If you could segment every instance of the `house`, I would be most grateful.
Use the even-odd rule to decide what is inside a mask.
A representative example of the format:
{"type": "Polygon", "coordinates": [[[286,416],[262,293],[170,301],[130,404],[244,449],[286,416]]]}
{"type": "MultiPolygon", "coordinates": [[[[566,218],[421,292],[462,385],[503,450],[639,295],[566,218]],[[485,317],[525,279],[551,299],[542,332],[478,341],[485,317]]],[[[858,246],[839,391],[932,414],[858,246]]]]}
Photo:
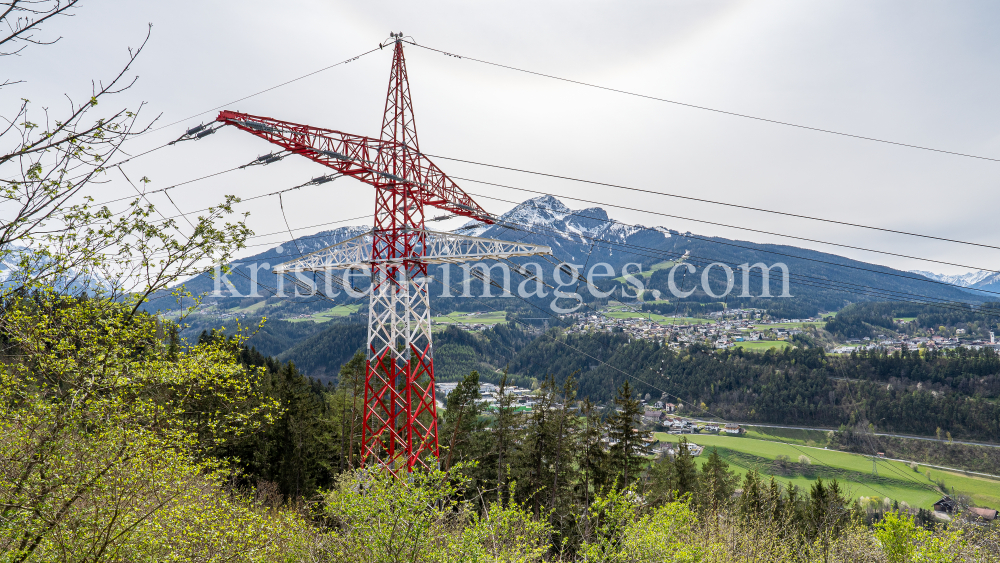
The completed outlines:
{"type": "Polygon", "coordinates": [[[676,409],[676,405],[672,403],[666,403],[664,406],[664,411],[668,413],[674,413],[676,409]]]}
{"type": "Polygon", "coordinates": [[[738,424],[734,423],[726,423],[722,431],[726,433],[733,434],[740,434],[744,431],[738,424]]]}
{"type": "Polygon", "coordinates": [[[651,422],[659,422],[662,416],[662,412],[654,410],[645,410],[643,416],[644,419],[651,422]]]}
{"type": "Polygon", "coordinates": [[[998,511],[994,509],[975,507],[970,507],[967,512],[966,515],[970,520],[982,522],[991,522],[997,519],[998,511]]]}
{"type": "Polygon", "coordinates": [[[935,503],[934,503],[933,507],[934,511],[941,512],[949,514],[953,513],[959,508],[956,502],[948,496],[945,496],[935,503]]]}

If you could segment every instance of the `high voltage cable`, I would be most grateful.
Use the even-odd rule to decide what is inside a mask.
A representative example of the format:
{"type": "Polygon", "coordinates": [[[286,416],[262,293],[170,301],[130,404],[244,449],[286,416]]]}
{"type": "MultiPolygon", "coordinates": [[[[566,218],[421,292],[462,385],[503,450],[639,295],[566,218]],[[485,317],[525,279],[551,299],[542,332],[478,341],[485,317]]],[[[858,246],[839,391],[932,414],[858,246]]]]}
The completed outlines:
{"type": "Polygon", "coordinates": [[[209,109],[161,126],[146,131],[136,136],[139,136],[166,128],[223,108],[271,91],[338,66],[352,62],[374,52],[381,50],[381,47],[377,47],[370,50],[350,58],[308,73],[265,89],[209,109]]]}
{"type": "MultiPolygon", "coordinates": [[[[851,249],[940,264],[981,270],[994,273],[1000,273],[1000,270],[996,270],[907,255],[891,252],[797,236],[768,231],[705,220],[619,205],[606,203],[602,203],[575,197],[549,193],[535,190],[462,177],[452,176],[453,179],[538,194],[549,195],[582,202],[593,203],[600,205],[666,217],[719,226],[740,230],[782,237],[851,249]]],[[[470,194],[502,201],[507,201],[480,194],[470,194]]]]}
{"type": "MultiPolygon", "coordinates": [[[[899,300],[951,309],[967,311],[968,307],[964,304],[941,298],[901,292],[857,284],[850,282],[843,282],[812,277],[799,274],[791,274],[799,284],[839,291],[856,291],[876,297],[899,300]],[[924,299],[914,299],[915,297],[924,299]]],[[[633,250],[629,253],[639,256],[671,258],[675,253],[631,244],[615,242],[586,235],[580,236],[595,243],[604,243],[612,246],[607,248],[617,247],[622,248],[638,249],[641,253],[633,250]]],[[[689,259],[696,262],[709,263],[717,259],[689,255],[689,259]]],[[[565,233],[551,229],[545,229],[552,232],[548,236],[555,236],[559,238],[565,238],[565,233]]],[[[844,265],[795,256],[791,257],[809,261],[816,261],[836,266],[844,266],[844,265]]],[[[538,235],[546,236],[545,234],[528,230],[523,228],[500,225],[505,228],[533,232],[538,235]]],[[[276,195],[281,192],[274,192],[248,198],[247,200],[276,195]]],[[[597,219],[602,222],[615,223],[630,226],[636,226],[609,219],[607,220],[597,219]]],[[[166,218],[170,219],[204,211],[204,209],[166,218]]],[[[896,274],[888,274],[920,281],[924,280],[896,274]]],[[[761,272],[750,272],[756,278],[761,276],[761,272]]],[[[709,239],[700,239],[720,244],[727,244],[709,239]]],[[[750,248],[754,250],[782,255],[770,251],[750,248]]],[[[306,240],[317,237],[299,237],[299,240],[306,240]]],[[[934,280],[925,280],[932,282],[952,286],[943,282],[934,282],[934,280]]],[[[866,270],[879,274],[887,274],[889,273],[866,270]]],[[[289,191],[303,186],[299,186],[282,191],[289,191]]],[[[268,245],[273,243],[266,243],[258,246],[268,245]]],[[[586,216],[570,213],[582,217],[586,216]]],[[[747,248],[737,245],[733,245],[742,248],[747,248]]],[[[348,219],[340,222],[344,222],[352,219],[348,219]]]]}
{"type": "Polygon", "coordinates": [[[554,174],[485,163],[437,155],[422,153],[426,156],[440,159],[540,176],[606,187],[706,203],[810,220],[885,232],[960,244],[1000,250],[1000,246],[996,246],[985,244],[916,233],[841,221],[792,213],[699,198],[621,185],[554,174]]]}
{"type": "MultiPolygon", "coordinates": [[[[926,487],[937,493],[937,489],[921,481],[918,481],[909,476],[905,471],[901,473],[893,466],[891,462],[888,462],[883,466],[887,467],[896,474],[916,484],[926,487]]],[[[846,373],[843,370],[842,366],[839,366],[844,379],[844,383],[851,400],[854,415],[858,415],[858,403],[854,400],[854,395],[850,388],[850,379],[846,377],[846,373]]],[[[867,432],[863,434],[868,444],[872,449],[872,455],[874,461],[876,459],[877,449],[867,432]]]]}
{"type": "MultiPolygon", "coordinates": [[[[911,276],[890,272],[886,272],[844,264],[778,252],[773,250],[749,247],[732,243],[723,242],[695,235],[675,235],[711,243],[734,247],[814,262],[821,263],[832,266],[860,270],[882,275],[888,275],[921,282],[963,289],[967,289],[957,285],[928,278],[911,276]]],[[[672,217],[673,216],[652,211],[566,196],[568,199],[651,214],[672,217]]],[[[642,227],[646,229],[655,231],[657,229],[638,225],[630,224],[611,219],[603,219],[571,212],[566,215],[573,215],[590,220],[608,223],[614,223],[634,227],[642,227]]],[[[520,203],[489,195],[466,192],[471,195],[517,205],[523,205],[528,202],[520,203]]],[[[557,197],[565,197],[543,192],[518,188],[512,188],[524,191],[557,197]]],[[[973,291],[1000,295],[1000,293],[981,289],[977,289],[973,291]]],[[[503,185],[482,182],[501,187],[511,187],[503,185]]],[[[920,258],[913,257],[914,259],[925,260],[920,258]]]]}
{"type": "MultiPolygon", "coordinates": [[[[789,274],[800,284],[845,292],[864,290],[860,292],[880,297],[896,298],[905,300],[909,296],[921,297],[939,300],[932,302],[914,301],[920,303],[944,306],[958,303],[937,298],[904,293],[851,283],[812,277],[799,274],[789,274]]],[[[617,246],[620,251],[637,256],[643,256],[651,258],[671,258],[675,253],[622,243],[581,235],[581,237],[596,242],[602,242],[611,246],[603,246],[599,248],[613,249],[617,246]],[[640,249],[638,251],[628,249],[640,249]]],[[[721,263],[718,259],[688,255],[687,259],[700,264],[721,263]]],[[[762,278],[762,273],[752,271],[748,272],[756,278],[762,278]]],[[[533,231],[529,231],[542,236],[554,236],[533,231]]],[[[553,229],[545,229],[555,233],[561,233],[553,229]]],[[[963,306],[962,310],[966,310],[963,306]]]]}
{"type": "MultiPolygon", "coordinates": [[[[795,274],[789,274],[797,278],[806,278],[794,280],[799,284],[844,292],[855,292],[885,299],[886,298],[939,307],[946,309],[966,311],[970,310],[966,304],[933,297],[915,295],[915,297],[921,297],[934,301],[923,301],[912,298],[914,294],[904,293],[865,286],[848,282],[839,282],[795,274]],[[842,287],[846,285],[855,287],[842,287]]],[[[651,251],[647,253],[626,250],[622,251],[633,255],[660,258],[670,258],[673,253],[648,249],[634,245],[618,243],[581,235],[581,237],[600,242],[605,242],[612,245],[625,248],[638,248],[651,251]]],[[[704,263],[716,262],[718,259],[688,256],[697,262],[704,263]]],[[[762,273],[751,270],[750,274],[756,278],[762,278],[762,273]]],[[[537,232],[529,231],[542,236],[552,236],[537,232]]],[[[546,229],[558,234],[562,233],[553,229],[546,229]]]]}
{"type": "MultiPolygon", "coordinates": [[[[359,55],[322,68],[276,85],[221,105],[189,116],[170,123],[146,130],[133,136],[135,138],[176,125],[183,122],[223,108],[229,105],[240,102],[282,87],[338,66],[352,62],[381,49],[381,47],[376,47],[359,55]]],[[[130,156],[126,159],[117,163],[101,167],[106,170],[115,167],[156,151],[170,145],[172,143],[166,143],[133,156],[130,156]]],[[[78,178],[86,176],[86,174],[76,177],[78,178]]]]}
{"type": "Polygon", "coordinates": [[[487,65],[582,86],[625,95],[736,117],[778,125],[850,138],[939,153],[995,162],[1000,162],[1000,158],[995,158],[901,142],[805,125],[709,107],[625,90],[566,78],[467,56],[452,53],[426,46],[410,41],[405,42],[420,48],[440,53],[455,58],[468,60],[487,65]]]}
{"type": "MultiPolygon", "coordinates": [[[[532,193],[560,197],[572,200],[667,217],[706,223],[735,229],[774,235],[883,254],[922,261],[973,268],[977,267],[865,248],[777,233],[680,216],[570,196],[567,196],[479,180],[455,177],[455,179],[532,193]]],[[[754,249],[730,243],[726,243],[693,235],[686,237],[717,244],[721,244],[822,263],[829,265],[866,271],[924,282],[960,288],[961,286],[927,278],[910,276],[875,270],[781,253],[770,250],[754,249]]],[[[144,193],[145,195],[167,191],[176,187],[216,176],[243,168],[239,166],[144,193]]],[[[524,204],[483,194],[469,193],[477,196],[517,205],[524,204]]],[[[133,197],[129,196],[105,202],[98,205],[119,201],[133,197]]],[[[975,290],[985,293],[1000,293],[987,290],[975,290]]],[[[977,268],[984,271],[995,272],[999,271],[983,268],[977,268]]],[[[585,217],[589,219],[597,219],[592,217],[585,217]]],[[[255,198],[248,198],[245,202],[255,198]]],[[[196,213],[204,210],[190,212],[196,213]]]]}
{"type": "MultiPolygon", "coordinates": [[[[857,284],[850,282],[844,282],[822,278],[817,278],[800,274],[790,274],[791,277],[799,278],[800,283],[804,277],[806,280],[822,282],[821,284],[807,284],[843,291],[848,291],[849,289],[841,286],[854,286],[850,290],[854,288],[868,289],[891,297],[896,296],[912,296],[935,300],[943,306],[950,304],[960,304],[962,303],[935,297],[909,293],[905,293],[893,290],[890,290],[857,284]],[[838,284],[837,287],[830,284],[838,284]]],[[[672,258],[676,252],[672,252],[646,247],[644,247],[629,243],[623,243],[596,238],[592,236],[577,233],[581,238],[596,242],[602,242],[613,246],[611,247],[601,247],[612,249],[612,247],[617,247],[639,249],[645,253],[625,251],[628,253],[650,257],[672,258]]],[[[555,234],[550,236],[555,236],[558,238],[565,238],[565,233],[545,226],[544,229],[555,234]]],[[[707,263],[718,260],[716,259],[689,255],[689,258],[695,258],[697,261],[707,263]]],[[[609,219],[605,220],[601,219],[595,219],[602,222],[622,224],[628,226],[636,226],[609,219]]],[[[523,228],[511,226],[507,224],[500,224],[501,227],[513,230],[527,230],[523,228]]],[[[794,256],[793,257],[808,261],[818,261],[818,260],[794,256]]],[[[595,218],[572,213],[568,214],[593,219],[595,218]]],[[[711,242],[718,242],[708,239],[702,239],[711,242]]],[[[937,282],[946,285],[952,285],[942,282],[937,282]]],[[[939,304],[932,302],[930,303],[922,302],[928,304],[939,304]]],[[[966,310],[963,303],[961,309],[966,310]]],[[[547,236],[542,233],[534,233],[545,236],[547,236]]],[[[758,250],[764,252],[771,252],[764,250],[758,250]]],[[[872,271],[875,273],[884,273],[882,272],[872,271]]],[[[837,265],[834,262],[830,265],[837,265]]],[[[479,196],[482,197],[490,197],[488,196],[479,196]]],[[[987,291],[985,290],[976,290],[979,291],[987,291]]]]}

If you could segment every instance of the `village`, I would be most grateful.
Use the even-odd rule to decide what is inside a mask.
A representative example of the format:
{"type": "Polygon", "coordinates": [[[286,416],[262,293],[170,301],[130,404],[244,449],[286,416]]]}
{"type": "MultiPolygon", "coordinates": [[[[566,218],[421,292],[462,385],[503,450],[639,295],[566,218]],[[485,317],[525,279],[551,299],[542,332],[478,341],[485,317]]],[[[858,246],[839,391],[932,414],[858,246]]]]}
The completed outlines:
{"type": "MultiPolygon", "coordinates": [[[[594,332],[620,332],[636,339],[656,340],[671,348],[685,348],[694,344],[702,344],[718,349],[741,347],[762,350],[772,347],[783,348],[796,336],[822,327],[827,318],[823,316],[798,319],[772,318],[763,309],[731,309],[710,313],[703,317],[673,317],[658,315],[644,311],[639,306],[618,304],[597,310],[572,313],[558,316],[569,325],[564,330],[567,335],[594,332]]],[[[946,333],[915,337],[902,331],[909,320],[897,320],[901,332],[849,340],[825,346],[827,353],[848,354],[855,351],[881,349],[890,353],[907,349],[945,350],[959,348],[977,349],[988,348],[1000,351],[995,333],[991,332],[988,340],[971,339],[962,328],[949,329],[946,333]]],[[[453,325],[465,330],[480,331],[490,328],[498,321],[493,313],[466,313],[466,319],[453,325]],[[485,322],[475,322],[484,317],[494,317],[485,322]]]]}

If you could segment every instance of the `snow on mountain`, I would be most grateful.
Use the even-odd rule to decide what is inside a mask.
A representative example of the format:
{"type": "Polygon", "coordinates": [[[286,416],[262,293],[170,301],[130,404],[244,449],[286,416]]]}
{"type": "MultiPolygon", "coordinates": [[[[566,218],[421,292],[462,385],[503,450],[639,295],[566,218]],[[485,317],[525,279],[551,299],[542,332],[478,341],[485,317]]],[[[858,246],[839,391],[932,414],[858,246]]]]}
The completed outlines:
{"type": "Polygon", "coordinates": [[[501,216],[495,225],[484,225],[477,221],[472,221],[454,231],[459,234],[507,240],[522,240],[551,246],[557,257],[562,260],[585,259],[593,253],[595,258],[605,253],[608,257],[614,254],[614,245],[624,244],[637,235],[642,235],[648,244],[665,240],[671,236],[665,229],[628,225],[611,221],[604,208],[594,207],[573,211],[561,201],[550,195],[544,195],[523,202],[501,216]],[[595,245],[603,249],[591,248],[595,245]]]}
{"type": "Polygon", "coordinates": [[[933,280],[969,288],[982,288],[989,285],[1000,283],[1000,273],[983,270],[969,272],[964,274],[953,275],[939,274],[928,271],[916,270],[911,270],[910,273],[918,274],[933,280]]]}

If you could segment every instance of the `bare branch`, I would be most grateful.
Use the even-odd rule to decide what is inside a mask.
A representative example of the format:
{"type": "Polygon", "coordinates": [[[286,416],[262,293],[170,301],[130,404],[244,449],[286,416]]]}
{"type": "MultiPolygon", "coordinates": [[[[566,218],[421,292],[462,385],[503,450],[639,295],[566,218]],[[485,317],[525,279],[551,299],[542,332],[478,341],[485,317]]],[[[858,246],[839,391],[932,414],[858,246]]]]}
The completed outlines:
{"type": "MultiPolygon", "coordinates": [[[[50,19],[60,15],[71,16],[65,12],[76,5],[81,0],[54,0],[43,2],[26,2],[22,0],[10,0],[10,2],[0,4],[7,7],[0,16],[0,22],[6,23],[9,30],[7,36],[0,36],[0,47],[9,43],[21,42],[38,45],[49,45],[58,41],[62,37],[49,41],[45,41],[34,38],[33,32],[38,31],[41,25],[50,19]],[[40,3],[49,5],[41,9],[33,8],[32,4],[40,3]],[[13,16],[18,17],[12,21],[13,16]],[[23,16],[19,14],[28,14],[23,16]]],[[[14,51],[0,51],[0,56],[7,56],[17,54],[27,46],[23,45],[14,51]]]]}

